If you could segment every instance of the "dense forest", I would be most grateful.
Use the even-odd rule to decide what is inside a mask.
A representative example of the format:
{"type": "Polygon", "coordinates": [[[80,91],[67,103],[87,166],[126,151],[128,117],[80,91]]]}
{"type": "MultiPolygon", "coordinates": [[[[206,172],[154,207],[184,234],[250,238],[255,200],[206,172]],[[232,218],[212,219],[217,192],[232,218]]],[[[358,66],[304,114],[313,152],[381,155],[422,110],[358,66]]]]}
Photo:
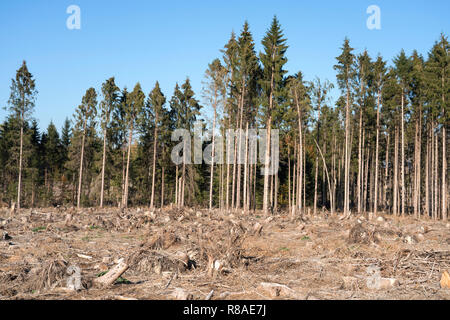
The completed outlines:
{"type": "MultiPolygon", "coordinates": [[[[392,62],[385,61],[382,56],[372,57],[365,51],[357,53],[346,38],[335,61],[336,83],[342,94],[333,105],[329,92],[335,87],[331,81],[317,78],[311,82],[305,81],[301,71],[288,72],[285,68],[288,45],[279,21],[274,18],[262,41],[262,52],[256,53],[254,40],[248,24],[244,24],[239,34],[232,34],[217,58],[209,63],[205,74],[202,93],[193,91],[189,78],[176,84],[171,97],[165,97],[157,82],[147,95],[138,83],[132,88],[118,88],[113,77],[104,81],[101,88],[88,88],[71,118],[67,118],[61,131],[52,123],[43,131],[32,116],[39,85],[24,60],[12,81],[8,106],[9,115],[0,126],[0,200],[4,206],[29,207],[67,205],[80,207],[135,206],[161,207],[166,205],[263,211],[270,213],[289,210],[293,215],[326,210],[348,215],[352,212],[389,212],[394,215],[411,215],[446,220],[448,216],[449,183],[447,166],[450,117],[450,47],[446,35],[440,34],[425,58],[416,51],[409,54],[401,50],[392,62]],[[236,159],[239,144],[244,144],[244,161],[216,164],[212,156],[212,164],[176,164],[171,161],[172,148],[180,142],[171,140],[171,133],[179,127],[192,131],[194,122],[200,119],[203,105],[213,108],[212,122],[207,124],[213,133],[212,154],[214,155],[214,136],[225,135],[226,129],[242,129],[243,134],[235,136],[235,148],[225,150],[225,159],[236,159]],[[279,171],[273,175],[261,175],[262,164],[248,161],[253,157],[245,138],[251,128],[279,129],[279,171]]],[[[266,147],[265,158],[271,157],[270,150],[266,147]]]]}

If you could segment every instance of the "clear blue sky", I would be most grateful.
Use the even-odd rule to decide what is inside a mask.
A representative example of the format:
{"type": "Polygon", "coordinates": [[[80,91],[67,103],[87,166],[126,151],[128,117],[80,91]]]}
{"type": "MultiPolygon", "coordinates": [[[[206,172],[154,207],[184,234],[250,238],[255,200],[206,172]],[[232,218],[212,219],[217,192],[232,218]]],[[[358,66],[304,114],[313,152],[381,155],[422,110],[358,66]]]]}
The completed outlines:
{"type": "MultiPolygon", "coordinates": [[[[30,70],[36,79],[38,94],[34,116],[38,120],[41,129],[45,129],[51,120],[60,128],[66,116],[71,117],[87,88],[92,87],[99,89],[105,79],[115,75],[118,86],[132,88],[138,80],[147,95],[158,79],[166,96],[171,96],[175,82],[182,82],[189,76],[199,99],[204,72],[209,62],[221,55],[219,51],[228,40],[232,30],[239,32],[244,21],[248,20],[259,52],[261,48],[260,42],[275,13],[278,17],[288,40],[289,48],[287,52],[289,73],[303,72],[308,81],[317,76],[335,82],[335,73],[332,67],[344,38],[349,37],[352,46],[359,52],[366,48],[373,57],[380,53],[390,61],[403,47],[409,55],[414,48],[425,55],[442,32],[449,35],[450,23],[450,0],[404,0],[386,1],[376,0],[306,1],[302,0],[282,1],[251,0],[203,1],[167,1],[41,0],[0,1],[0,107],[6,106],[9,97],[11,80],[23,59],[27,61],[30,70]],[[370,30],[366,27],[367,7],[374,4],[381,8],[381,30],[370,30]],[[66,29],[67,7],[74,4],[81,8],[81,30],[66,29]]],[[[5,119],[6,111],[0,110],[0,122],[5,119]]]]}

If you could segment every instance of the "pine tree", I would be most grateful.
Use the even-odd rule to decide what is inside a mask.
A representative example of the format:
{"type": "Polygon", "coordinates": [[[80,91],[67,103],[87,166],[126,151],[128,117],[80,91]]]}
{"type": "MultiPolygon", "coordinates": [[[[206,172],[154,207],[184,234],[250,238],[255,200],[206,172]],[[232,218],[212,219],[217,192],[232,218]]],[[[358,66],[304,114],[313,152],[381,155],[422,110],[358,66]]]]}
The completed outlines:
{"type": "Polygon", "coordinates": [[[272,121],[274,114],[274,109],[278,104],[280,99],[283,95],[283,78],[286,72],[283,68],[287,61],[285,54],[288,47],[278,20],[275,16],[270,27],[262,41],[264,50],[260,55],[260,60],[263,66],[262,78],[260,81],[263,93],[263,113],[267,131],[265,155],[264,189],[263,202],[263,212],[268,215],[269,203],[269,175],[268,169],[270,165],[270,157],[271,133],[272,121]]]}
{"type": "MultiPolygon", "coordinates": [[[[321,115],[322,109],[328,101],[328,95],[330,91],[334,86],[327,80],[321,82],[320,78],[316,78],[310,85],[311,95],[311,100],[314,108],[317,113],[316,126],[316,143],[318,147],[320,144],[320,133],[321,115]]],[[[315,171],[314,204],[313,208],[314,215],[316,215],[317,201],[318,177],[319,159],[320,151],[317,147],[315,154],[315,171]]]]}
{"type": "Polygon", "coordinates": [[[211,211],[213,204],[213,179],[214,175],[215,153],[215,143],[216,127],[217,109],[219,104],[223,103],[222,99],[224,95],[225,87],[225,83],[226,69],[222,65],[219,59],[214,59],[208,66],[208,68],[205,73],[205,81],[203,91],[203,93],[207,100],[208,104],[212,106],[213,110],[212,140],[210,180],[209,201],[209,207],[211,211]]]}
{"type": "Polygon", "coordinates": [[[128,132],[128,147],[126,167],[126,171],[124,185],[124,190],[122,202],[122,206],[126,208],[128,206],[129,192],[130,158],[131,160],[132,142],[133,136],[136,123],[139,122],[141,116],[145,101],[145,95],[143,92],[139,83],[137,83],[132,92],[128,96],[124,105],[125,110],[125,115],[128,132]]]}
{"type": "Polygon", "coordinates": [[[404,150],[405,142],[405,135],[404,122],[405,106],[408,104],[407,99],[407,94],[409,90],[409,80],[412,70],[412,66],[410,60],[406,56],[405,52],[402,50],[398,56],[394,59],[395,69],[395,74],[401,90],[401,114],[400,118],[401,124],[401,213],[403,217],[405,214],[406,189],[405,180],[405,148],[404,150]]]}
{"type": "Polygon", "coordinates": [[[363,207],[363,188],[364,184],[363,177],[364,179],[363,152],[363,135],[364,119],[363,114],[367,114],[368,94],[370,93],[368,88],[371,75],[371,60],[366,50],[362,54],[358,55],[355,60],[355,75],[354,84],[355,98],[359,106],[359,135],[358,158],[358,164],[357,193],[357,211],[360,212],[364,208],[365,211],[365,204],[363,207]]]}
{"type": "Polygon", "coordinates": [[[298,212],[302,215],[302,195],[304,191],[302,187],[304,178],[303,173],[303,160],[305,156],[305,152],[303,148],[304,133],[304,122],[310,108],[310,99],[309,95],[310,87],[304,82],[302,73],[299,72],[293,76],[288,77],[287,84],[289,91],[289,96],[292,102],[291,103],[295,108],[297,117],[298,139],[298,144],[296,143],[294,148],[294,158],[297,162],[294,166],[292,196],[292,214],[294,217],[298,207],[298,212]],[[299,156],[295,156],[296,151],[299,156]]]}
{"type": "MultiPolygon", "coordinates": [[[[237,68],[239,52],[239,49],[235,34],[233,31],[230,38],[222,51],[224,63],[227,71],[226,84],[226,93],[227,99],[225,104],[226,122],[224,124],[229,130],[233,121],[238,104],[238,95],[236,83],[237,81],[237,68]]],[[[227,166],[226,170],[225,193],[225,206],[227,210],[229,209],[231,200],[231,207],[234,204],[234,185],[232,185],[232,200],[230,197],[230,171],[231,153],[235,152],[227,149],[226,152],[226,160],[227,166]]]]}
{"type": "Polygon", "coordinates": [[[349,216],[350,214],[350,188],[349,184],[350,180],[350,160],[351,156],[350,149],[351,146],[350,141],[350,123],[351,113],[350,106],[351,108],[353,94],[352,91],[351,84],[355,76],[353,65],[355,58],[352,52],[354,49],[350,47],[349,40],[346,38],[341,49],[342,51],[341,55],[337,59],[337,64],[333,67],[337,72],[337,80],[339,88],[340,88],[345,96],[345,144],[344,173],[344,215],[349,216]]]}
{"type": "Polygon", "coordinates": [[[33,119],[30,125],[26,122],[24,129],[23,159],[24,163],[23,178],[23,191],[22,195],[25,195],[23,203],[28,203],[32,207],[39,203],[39,186],[40,186],[43,168],[43,149],[40,130],[39,131],[37,120],[33,119]]]}
{"type": "Polygon", "coordinates": [[[107,142],[108,131],[110,124],[111,113],[117,108],[118,101],[119,97],[119,88],[116,86],[114,77],[107,79],[102,85],[102,91],[103,99],[100,104],[100,114],[101,126],[103,133],[103,151],[102,164],[101,183],[100,204],[100,208],[103,208],[104,192],[105,168],[106,164],[107,142]]]}
{"type": "MultiPolygon", "coordinates": [[[[382,103],[382,99],[383,87],[385,82],[386,74],[386,63],[381,56],[378,56],[376,61],[373,64],[373,69],[374,83],[373,87],[374,93],[377,98],[377,111],[376,134],[375,167],[375,184],[374,188],[375,190],[373,211],[375,216],[377,215],[378,203],[378,186],[379,148],[380,122],[380,110],[382,103]]],[[[385,165],[388,166],[387,162],[385,165]]]]}
{"type": "MultiPolygon", "coordinates": [[[[431,127],[433,131],[440,125],[442,137],[442,157],[441,200],[441,216],[443,220],[447,220],[447,197],[448,197],[446,181],[447,169],[446,136],[446,132],[450,122],[449,108],[450,76],[450,46],[447,37],[443,34],[441,34],[439,41],[435,43],[429,54],[426,66],[427,99],[429,103],[428,110],[433,123],[431,127]]],[[[437,196],[437,182],[438,176],[436,174],[435,179],[435,193],[437,196]]],[[[437,157],[438,148],[436,147],[435,151],[437,157]]],[[[437,207],[435,210],[435,218],[437,215],[437,207]]],[[[438,164],[436,160],[436,173],[438,164]]],[[[438,206],[437,200],[434,207],[438,206]]],[[[436,146],[438,137],[436,135],[436,146]]]]}
{"type": "MultiPolygon", "coordinates": [[[[173,94],[169,103],[170,107],[174,114],[173,120],[175,128],[184,128],[184,121],[182,104],[183,94],[177,82],[173,94]]],[[[179,176],[179,167],[180,166],[176,165],[175,184],[175,203],[179,208],[181,205],[181,179],[179,176]]]]}
{"type": "Polygon", "coordinates": [[[155,86],[151,93],[150,93],[147,105],[151,110],[153,114],[154,123],[153,148],[153,162],[152,166],[153,170],[152,175],[152,180],[151,195],[150,208],[154,208],[155,179],[156,175],[156,158],[158,139],[158,129],[162,116],[165,111],[164,109],[164,105],[166,101],[164,94],[162,93],[158,82],[156,82],[155,86]]]}
{"type": "MultiPolygon", "coordinates": [[[[248,123],[250,119],[248,117],[255,113],[251,109],[254,104],[253,98],[255,94],[255,85],[257,81],[259,68],[258,61],[254,47],[254,43],[252,35],[249,30],[249,26],[246,20],[238,40],[238,56],[235,77],[236,75],[236,89],[239,94],[238,111],[237,109],[238,115],[236,118],[236,129],[239,129],[239,136],[235,145],[234,169],[236,177],[232,177],[234,181],[236,178],[236,196],[235,207],[240,209],[241,201],[241,169],[242,159],[243,135],[242,130],[243,128],[244,114],[246,114],[246,122],[248,123]]],[[[244,185],[244,194],[246,189],[245,184],[244,185]]],[[[244,196],[244,207],[246,194],[244,196]]]]}
{"type": "Polygon", "coordinates": [[[47,182],[46,186],[47,188],[48,198],[52,198],[54,183],[62,167],[61,163],[62,159],[61,148],[61,143],[58,131],[52,121],[48,126],[45,141],[43,144],[45,166],[45,174],[47,178],[47,182]]]}
{"type": "Polygon", "coordinates": [[[87,132],[92,123],[95,118],[96,114],[97,98],[97,94],[94,88],[89,88],[83,98],[81,104],[76,111],[77,113],[77,125],[81,130],[82,139],[81,146],[80,163],[78,179],[79,178],[78,186],[77,199],[77,208],[80,209],[81,205],[82,177],[83,177],[83,166],[85,149],[85,145],[87,132]]]}
{"type": "MultiPolygon", "coordinates": [[[[181,118],[181,128],[187,129],[191,133],[195,122],[200,114],[200,110],[202,107],[199,103],[195,98],[195,94],[192,88],[189,78],[187,78],[181,87],[182,91],[181,100],[181,114],[179,115],[181,118]]],[[[181,198],[180,205],[184,208],[185,200],[186,178],[189,178],[189,198],[193,197],[197,192],[197,187],[195,182],[196,176],[196,167],[191,165],[189,169],[187,173],[186,167],[186,162],[191,159],[186,159],[184,153],[183,155],[184,159],[183,164],[182,176],[181,193],[181,198]],[[188,175],[186,177],[186,172],[188,175]]]]}
{"type": "Polygon", "coordinates": [[[27,64],[24,60],[22,66],[17,70],[15,79],[12,79],[11,89],[11,93],[9,101],[9,111],[19,120],[20,136],[20,145],[18,166],[19,168],[17,194],[17,209],[20,210],[21,204],[22,171],[23,163],[23,151],[24,131],[25,123],[33,112],[35,100],[37,93],[35,86],[35,81],[32,75],[28,70],[27,64]]]}

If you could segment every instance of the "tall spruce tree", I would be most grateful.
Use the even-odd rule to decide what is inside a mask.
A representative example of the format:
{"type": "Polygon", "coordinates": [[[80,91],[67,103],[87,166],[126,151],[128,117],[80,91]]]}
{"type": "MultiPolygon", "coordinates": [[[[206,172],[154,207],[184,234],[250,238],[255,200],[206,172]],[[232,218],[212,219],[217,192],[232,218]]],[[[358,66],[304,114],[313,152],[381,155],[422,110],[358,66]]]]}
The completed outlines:
{"type": "Polygon", "coordinates": [[[260,60],[263,66],[262,78],[260,82],[263,94],[263,100],[262,107],[263,119],[266,124],[267,133],[265,154],[265,158],[263,207],[263,211],[268,215],[269,205],[269,170],[271,155],[270,144],[271,146],[271,134],[272,120],[274,116],[275,107],[278,106],[280,98],[285,94],[283,85],[286,72],[283,68],[287,61],[285,54],[288,47],[278,20],[275,15],[272,21],[271,25],[262,41],[264,51],[260,53],[260,60]]]}
{"type": "MultiPolygon", "coordinates": [[[[442,219],[446,221],[448,217],[447,212],[447,199],[448,195],[446,178],[448,173],[447,170],[446,133],[448,129],[450,121],[450,101],[449,97],[450,93],[450,46],[447,37],[443,34],[441,34],[439,41],[435,43],[429,54],[426,64],[426,77],[429,113],[433,122],[432,127],[435,130],[440,127],[442,143],[442,156],[441,163],[442,167],[441,188],[441,201],[440,206],[442,219]]],[[[438,137],[436,135],[436,149],[434,153],[438,153],[437,142],[438,137]]],[[[435,180],[437,184],[438,177],[436,173],[435,180]]],[[[436,154],[436,168],[438,163],[436,154]]],[[[434,193],[438,193],[436,186],[434,193]]],[[[438,215],[436,207],[435,216],[438,215]]],[[[438,206],[437,200],[434,206],[438,206]]]]}
{"type": "Polygon", "coordinates": [[[208,66],[208,68],[205,73],[205,80],[203,89],[203,93],[206,99],[208,104],[212,106],[213,110],[212,139],[211,162],[209,194],[209,208],[212,209],[213,205],[213,179],[214,175],[215,153],[215,139],[216,131],[217,109],[219,104],[223,103],[222,98],[224,97],[225,85],[226,68],[222,65],[219,59],[214,59],[208,66]]]}
{"type": "Polygon", "coordinates": [[[22,66],[17,70],[15,79],[12,79],[11,88],[10,86],[11,92],[9,100],[9,110],[14,117],[19,121],[20,135],[20,140],[18,168],[17,204],[17,209],[20,210],[21,204],[22,173],[23,165],[23,155],[24,133],[25,122],[28,120],[34,108],[37,92],[35,82],[32,75],[28,70],[26,61],[23,61],[22,66]]]}
{"type": "Polygon", "coordinates": [[[145,102],[145,95],[142,90],[140,83],[137,83],[134,88],[132,92],[128,96],[124,105],[125,110],[125,114],[128,132],[128,146],[126,168],[125,181],[123,197],[122,202],[122,206],[126,208],[128,206],[129,192],[130,161],[131,157],[133,137],[134,132],[136,124],[140,120],[145,102]]]}
{"type": "Polygon", "coordinates": [[[404,118],[405,114],[405,109],[408,104],[407,98],[407,94],[409,91],[409,83],[412,70],[411,62],[408,58],[403,49],[398,56],[394,60],[395,69],[395,74],[401,90],[401,110],[400,114],[401,128],[401,213],[403,217],[405,214],[406,196],[405,173],[405,161],[406,163],[405,154],[405,122],[404,118]]]}
{"type": "MultiPolygon", "coordinates": [[[[374,76],[373,85],[373,89],[376,96],[377,102],[377,111],[376,130],[375,163],[375,183],[374,187],[375,191],[374,204],[373,211],[375,215],[377,215],[378,205],[378,189],[379,155],[379,146],[380,124],[380,110],[382,103],[382,99],[383,87],[385,82],[386,74],[386,63],[381,56],[378,56],[376,61],[373,64],[373,78],[374,76]]],[[[388,166],[387,162],[385,165],[388,166]]]]}
{"type": "Polygon", "coordinates": [[[82,179],[83,175],[83,168],[85,148],[86,137],[88,130],[91,126],[94,120],[96,115],[97,99],[97,94],[94,88],[89,88],[86,92],[82,100],[81,104],[76,111],[76,117],[77,125],[81,130],[81,150],[80,157],[78,190],[77,195],[77,208],[79,209],[81,206],[82,179]]]}
{"type": "Polygon", "coordinates": [[[100,122],[103,133],[103,153],[102,160],[101,181],[100,208],[103,208],[104,194],[105,170],[106,165],[107,149],[107,143],[108,131],[110,124],[111,114],[117,107],[119,100],[119,95],[120,89],[116,86],[114,77],[111,77],[102,84],[102,93],[103,99],[100,103],[100,122]]]}
{"type": "Polygon", "coordinates": [[[337,81],[338,85],[345,97],[345,141],[344,173],[344,214],[349,217],[350,213],[350,185],[349,187],[350,179],[350,162],[351,154],[350,135],[351,113],[351,106],[353,98],[352,86],[351,85],[355,76],[355,72],[353,64],[355,59],[353,52],[354,48],[350,47],[349,39],[345,38],[343,46],[341,48],[342,54],[336,58],[337,64],[333,67],[337,72],[337,81]]]}
{"type": "Polygon", "coordinates": [[[165,111],[164,107],[166,100],[164,95],[161,90],[158,82],[156,82],[155,86],[149,96],[147,105],[151,110],[153,117],[154,124],[153,145],[153,152],[152,175],[152,182],[151,193],[150,208],[154,208],[155,189],[156,167],[157,152],[158,138],[158,129],[164,113],[165,111]]]}

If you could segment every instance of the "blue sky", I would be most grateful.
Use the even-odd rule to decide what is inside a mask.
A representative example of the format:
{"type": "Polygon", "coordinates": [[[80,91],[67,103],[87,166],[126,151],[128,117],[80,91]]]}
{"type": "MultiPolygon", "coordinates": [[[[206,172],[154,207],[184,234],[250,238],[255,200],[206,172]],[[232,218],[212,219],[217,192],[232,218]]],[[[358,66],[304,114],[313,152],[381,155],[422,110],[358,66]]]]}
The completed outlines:
{"type": "MultiPolygon", "coordinates": [[[[51,120],[61,129],[65,117],[71,117],[87,88],[93,87],[99,90],[103,81],[114,75],[118,86],[132,88],[138,80],[147,95],[158,79],[165,95],[170,98],[176,82],[182,83],[188,75],[200,100],[204,72],[209,62],[221,55],[219,51],[229,39],[232,30],[239,32],[245,20],[249,22],[258,52],[262,49],[260,43],[275,13],[279,19],[289,44],[287,69],[291,74],[301,70],[307,80],[312,80],[315,76],[335,82],[334,63],[346,35],[357,52],[367,49],[373,57],[380,53],[390,61],[403,47],[409,55],[414,48],[425,55],[442,32],[449,34],[450,24],[450,0],[407,0],[383,1],[379,0],[303,1],[230,0],[224,1],[165,1],[43,0],[0,1],[0,108],[6,106],[9,97],[11,80],[23,59],[27,61],[30,70],[36,79],[38,94],[34,116],[38,121],[41,129],[45,129],[51,120]],[[74,4],[81,8],[81,30],[70,30],[66,28],[67,7],[74,4]],[[381,30],[370,30],[366,27],[367,7],[373,4],[381,8],[381,30]]],[[[0,122],[5,119],[6,111],[0,110],[0,122]]]]}

